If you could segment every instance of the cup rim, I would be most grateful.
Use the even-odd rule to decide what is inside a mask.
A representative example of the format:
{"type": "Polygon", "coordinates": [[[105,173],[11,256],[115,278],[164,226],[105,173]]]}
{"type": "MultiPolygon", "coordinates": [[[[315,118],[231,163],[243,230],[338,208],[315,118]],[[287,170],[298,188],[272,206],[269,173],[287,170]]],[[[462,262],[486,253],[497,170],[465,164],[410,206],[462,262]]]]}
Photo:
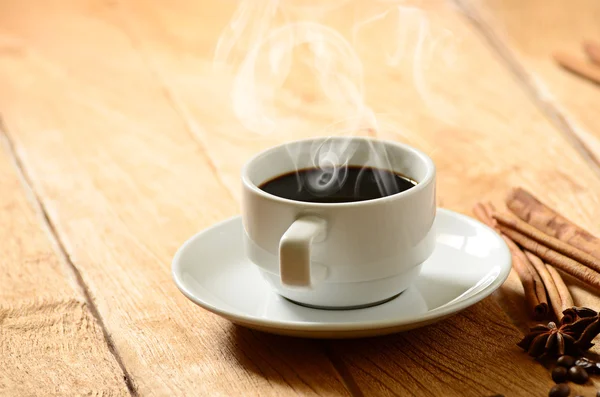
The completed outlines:
{"type": "Polygon", "coordinates": [[[329,208],[352,207],[362,207],[381,204],[417,194],[433,182],[436,172],[436,166],[432,159],[422,151],[412,146],[396,141],[367,137],[316,137],[291,141],[280,144],[266,149],[252,156],[243,166],[241,176],[243,185],[259,196],[272,201],[290,205],[301,205],[307,208],[329,208]],[[311,142],[317,142],[324,140],[352,140],[377,143],[391,146],[395,146],[412,153],[421,159],[426,165],[427,171],[425,177],[413,187],[407,190],[380,198],[351,202],[327,203],[308,202],[293,200],[281,197],[268,193],[261,189],[251,181],[249,174],[249,168],[257,159],[268,154],[282,149],[290,145],[311,142]]]}

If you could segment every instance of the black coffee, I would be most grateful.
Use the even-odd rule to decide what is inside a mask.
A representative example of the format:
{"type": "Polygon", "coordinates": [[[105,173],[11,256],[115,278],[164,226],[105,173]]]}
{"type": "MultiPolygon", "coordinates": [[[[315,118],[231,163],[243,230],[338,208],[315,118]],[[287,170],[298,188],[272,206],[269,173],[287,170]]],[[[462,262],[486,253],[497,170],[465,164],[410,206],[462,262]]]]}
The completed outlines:
{"type": "Polygon", "coordinates": [[[303,169],[275,177],[259,186],[264,191],[279,197],[298,201],[324,203],[354,202],[380,198],[402,192],[415,186],[416,182],[398,173],[383,169],[358,166],[350,166],[337,168],[325,169],[315,168],[303,169]]]}

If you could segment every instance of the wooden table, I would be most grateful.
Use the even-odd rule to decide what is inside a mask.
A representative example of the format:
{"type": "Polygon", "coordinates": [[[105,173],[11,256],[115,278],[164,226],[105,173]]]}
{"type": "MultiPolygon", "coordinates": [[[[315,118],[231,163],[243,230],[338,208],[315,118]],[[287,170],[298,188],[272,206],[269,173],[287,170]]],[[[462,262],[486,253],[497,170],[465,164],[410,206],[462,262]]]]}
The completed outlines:
{"type": "MultiPolygon", "coordinates": [[[[555,49],[581,54],[581,40],[600,37],[600,3],[596,0],[528,0],[376,2],[330,1],[238,2],[197,0],[1,0],[0,9],[0,396],[94,395],[103,396],[389,395],[482,396],[500,393],[510,396],[545,395],[552,384],[548,370],[528,357],[515,344],[529,323],[522,309],[522,288],[513,273],[498,293],[450,319],[426,328],[387,337],[347,341],[313,341],[273,336],[238,327],[190,303],[177,290],[170,277],[170,262],[177,247],[193,233],[239,212],[240,192],[238,177],[241,164],[256,151],[287,140],[320,135],[327,124],[351,113],[357,97],[372,109],[383,127],[366,129],[364,133],[411,143],[430,153],[439,168],[439,206],[469,214],[474,201],[488,199],[500,204],[510,186],[521,185],[593,233],[600,233],[600,111],[600,88],[558,68],[550,58],[555,49]],[[306,33],[309,41],[329,40],[320,55],[340,68],[328,77],[329,97],[323,93],[310,63],[292,62],[288,78],[280,80],[271,103],[261,101],[276,81],[265,66],[282,59],[268,57],[289,36],[281,35],[258,52],[254,91],[247,85],[235,94],[242,64],[251,54],[252,44],[301,19],[310,19],[315,33],[306,33]],[[363,83],[363,96],[352,96],[363,83]],[[242,97],[239,108],[231,102],[242,97]]],[[[598,299],[581,285],[570,282],[577,305],[598,305],[598,299]]],[[[300,43],[294,53],[309,60],[310,45],[300,43]]],[[[593,384],[579,390],[593,396],[593,384]]]]}

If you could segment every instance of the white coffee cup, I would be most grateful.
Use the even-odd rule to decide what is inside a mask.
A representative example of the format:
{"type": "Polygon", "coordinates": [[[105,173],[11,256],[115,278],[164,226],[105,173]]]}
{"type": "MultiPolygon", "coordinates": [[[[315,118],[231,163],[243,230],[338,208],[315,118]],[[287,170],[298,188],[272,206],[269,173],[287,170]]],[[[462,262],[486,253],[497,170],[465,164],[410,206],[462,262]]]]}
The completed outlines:
{"type": "Polygon", "coordinates": [[[260,270],[262,274],[279,294],[300,304],[325,308],[347,308],[373,305],[395,297],[409,287],[420,271],[422,264],[433,252],[435,241],[434,221],[436,213],[435,165],[428,156],[415,148],[395,142],[359,137],[344,138],[319,138],[292,142],[265,150],[248,161],[242,171],[243,194],[242,207],[245,246],[248,257],[260,270]],[[281,175],[324,164],[340,166],[365,166],[387,169],[403,175],[417,182],[414,187],[399,193],[371,200],[336,203],[321,203],[297,201],[275,196],[264,191],[258,186],[281,175]]]}

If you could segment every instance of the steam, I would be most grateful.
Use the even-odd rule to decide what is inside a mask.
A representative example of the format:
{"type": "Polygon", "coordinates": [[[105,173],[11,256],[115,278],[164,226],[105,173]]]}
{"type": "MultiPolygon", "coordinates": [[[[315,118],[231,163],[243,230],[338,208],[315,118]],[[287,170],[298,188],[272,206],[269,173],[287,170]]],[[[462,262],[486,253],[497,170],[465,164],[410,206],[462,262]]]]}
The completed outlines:
{"type": "MultiPolygon", "coordinates": [[[[422,101],[437,116],[448,121],[452,118],[452,104],[435,96],[429,88],[425,74],[433,59],[450,64],[454,62],[454,46],[456,39],[450,30],[433,27],[424,9],[395,0],[368,2],[366,10],[359,10],[352,0],[323,1],[265,0],[242,0],[231,21],[217,43],[214,66],[230,67],[235,74],[232,90],[232,104],[235,115],[249,133],[258,137],[289,134],[289,127],[298,116],[293,108],[295,103],[306,101],[296,88],[311,84],[305,81],[295,82],[296,91],[287,89],[298,68],[304,68],[302,76],[310,76],[314,82],[308,91],[315,96],[309,104],[319,120],[330,120],[321,130],[316,131],[321,136],[336,136],[377,135],[381,124],[365,100],[363,64],[359,55],[361,47],[375,45],[368,37],[369,29],[385,27],[389,39],[383,51],[384,63],[389,67],[396,67],[405,62],[412,62],[412,78],[417,100],[422,101]],[[326,22],[328,16],[353,9],[355,17],[348,39],[326,22]],[[323,108],[328,114],[321,114],[323,108]],[[286,113],[285,107],[292,109],[286,113]]],[[[304,184],[316,194],[330,195],[342,186],[346,178],[349,162],[358,148],[349,140],[342,141],[331,139],[311,148],[312,166],[322,171],[312,179],[298,182],[300,187],[304,184]]],[[[374,143],[370,149],[370,161],[376,168],[391,169],[391,163],[385,152],[374,143]]],[[[395,191],[395,181],[376,177],[382,194],[395,191]]],[[[302,153],[290,153],[291,158],[298,160],[302,153]]]]}
{"type": "MultiPolygon", "coordinates": [[[[363,77],[362,64],[356,53],[342,35],[333,29],[324,25],[311,22],[295,22],[267,31],[260,29],[264,34],[250,49],[238,68],[234,83],[232,94],[234,112],[245,128],[256,134],[271,134],[281,129],[283,120],[277,117],[275,101],[291,71],[294,49],[305,45],[302,61],[311,71],[325,97],[335,107],[334,112],[339,114],[354,115],[369,111],[363,101],[363,77]]],[[[219,59],[227,59],[221,49],[230,47],[232,43],[223,44],[221,40],[218,49],[219,59]]]]}
{"type": "Polygon", "coordinates": [[[317,168],[320,172],[312,173],[306,180],[298,179],[298,183],[299,189],[306,188],[312,192],[315,196],[325,196],[330,195],[338,191],[343,185],[347,178],[348,162],[357,149],[357,142],[348,141],[344,144],[337,146],[335,141],[331,140],[327,140],[320,143],[315,143],[311,149],[312,159],[313,157],[312,168],[317,168]]]}
{"type": "MultiPolygon", "coordinates": [[[[383,50],[385,63],[388,68],[396,69],[409,64],[412,80],[412,87],[400,87],[404,90],[415,89],[415,99],[424,104],[431,114],[446,124],[454,124],[457,117],[455,107],[451,100],[439,96],[431,86],[429,73],[433,64],[442,66],[444,71],[451,72],[454,68],[457,62],[458,45],[460,40],[455,33],[439,24],[434,23],[425,9],[414,5],[407,5],[403,2],[391,0],[387,2],[383,11],[371,6],[365,17],[354,24],[352,30],[352,40],[357,48],[366,48],[373,45],[368,34],[373,29],[381,31],[382,27],[391,37],[383,50]]],[[[437,69],[438,75],[441,69],[437,69]]]]}

